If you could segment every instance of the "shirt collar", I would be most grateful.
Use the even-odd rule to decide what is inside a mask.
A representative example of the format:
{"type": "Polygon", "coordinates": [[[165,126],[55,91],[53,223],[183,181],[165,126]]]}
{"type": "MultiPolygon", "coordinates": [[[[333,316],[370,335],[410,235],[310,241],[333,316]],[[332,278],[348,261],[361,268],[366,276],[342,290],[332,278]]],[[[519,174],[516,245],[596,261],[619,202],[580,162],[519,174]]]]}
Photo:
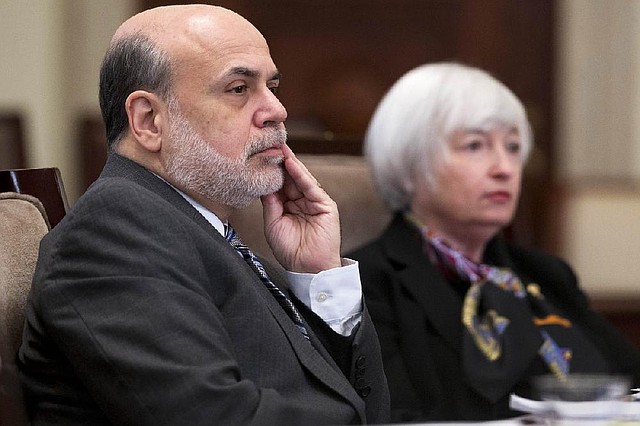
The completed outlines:
{"type": "Polygon", "coordinates": [[[168,182],[160,176],[154,173],[154,174],[165,182],[175,190],[190,204],[223,236],[223,238],[226,234],[226,226],[214,213],[207,209],[195,200],[168,182]]]}
{"type": "Polygon", "coordinates": [[[224,237],[226,233],[226,226],[214,213],[207,209],[199,203],[189,196],[176,188],[176,191],[188,202],[224,237]]]}

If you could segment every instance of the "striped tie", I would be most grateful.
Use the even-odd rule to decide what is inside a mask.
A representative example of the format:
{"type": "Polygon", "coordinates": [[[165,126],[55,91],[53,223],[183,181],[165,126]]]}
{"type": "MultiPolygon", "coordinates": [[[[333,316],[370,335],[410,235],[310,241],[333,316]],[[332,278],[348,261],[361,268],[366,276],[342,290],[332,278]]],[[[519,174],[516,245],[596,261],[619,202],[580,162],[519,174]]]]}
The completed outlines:
{"type": "Polygon", "coordinates": [[[303,320],[300,314],[289,298],[272,282],[262,264],[251,250],[244,244],[231,226],[227,226],[226,237],[227,241],[240,253],[247,264],[253,269],[265,286],[288,314],[306,339],[309,339],[308,333],[304,325],[303,320]]]}

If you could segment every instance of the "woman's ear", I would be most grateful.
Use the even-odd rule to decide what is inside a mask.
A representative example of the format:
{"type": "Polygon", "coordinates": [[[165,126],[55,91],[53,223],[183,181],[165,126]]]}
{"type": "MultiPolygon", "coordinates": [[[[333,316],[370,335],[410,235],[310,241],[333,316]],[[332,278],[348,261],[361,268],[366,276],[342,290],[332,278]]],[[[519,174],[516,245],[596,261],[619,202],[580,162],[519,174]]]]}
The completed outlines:
{"type": "Polygon", "coordinates": [[[163,132],[169,126],[165,126],[165,113],[166,108],[165,104],[156,94],[141,90],[138,90],[131,93],[127,98],[125,102],[125,107],[128,117],[130,132],[133,138],[146,150],[150,152],[157,152],[161,149],[163,132]]]}

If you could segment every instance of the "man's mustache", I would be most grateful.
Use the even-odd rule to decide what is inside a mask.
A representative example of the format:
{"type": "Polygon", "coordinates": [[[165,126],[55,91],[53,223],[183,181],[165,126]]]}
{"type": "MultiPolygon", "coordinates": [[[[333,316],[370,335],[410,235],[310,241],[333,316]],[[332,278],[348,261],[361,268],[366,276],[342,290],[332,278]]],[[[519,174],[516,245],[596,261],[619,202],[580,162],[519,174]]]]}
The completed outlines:
{"type": "Polygon", "coordinates": [[[285,129],[271,129],[259,137],[253,138],[249,145],[249,150],[248,157],[256,154],[267,149],[275,147],[279,147],[286,143],[287,139],[287,133],[285,129]]]}

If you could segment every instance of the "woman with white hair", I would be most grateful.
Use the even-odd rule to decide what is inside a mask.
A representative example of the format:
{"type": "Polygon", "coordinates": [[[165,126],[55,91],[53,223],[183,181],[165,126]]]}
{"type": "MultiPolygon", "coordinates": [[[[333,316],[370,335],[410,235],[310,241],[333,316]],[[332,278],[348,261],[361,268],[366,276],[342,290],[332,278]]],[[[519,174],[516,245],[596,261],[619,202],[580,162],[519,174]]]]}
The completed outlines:
{"type": "Polygon", "coordinates": [[[560,259],[540,252],[518,247],[501,238],[501,230],[511,223],[519,199],[523,167],[532,146],[532,136],[524,106],[506,86],[482,70],[454,63],[422,65],[401,77],[383,98],[373,116],[365,140],[365,149],[379,193],[396,216],[385,231],[375,240],[347,256],[359,261],[365,298],[379,335],[392,399],[392,420],[485,420],[509,417],[520,414],[509,409],[509,395],[531,396],[531,377],[552,374],[560,379],[571,373],[622,374],[632,376],[634,384],[640,384],[640,354],[613,327],[591,310],[571,268],[560,259]]]}

